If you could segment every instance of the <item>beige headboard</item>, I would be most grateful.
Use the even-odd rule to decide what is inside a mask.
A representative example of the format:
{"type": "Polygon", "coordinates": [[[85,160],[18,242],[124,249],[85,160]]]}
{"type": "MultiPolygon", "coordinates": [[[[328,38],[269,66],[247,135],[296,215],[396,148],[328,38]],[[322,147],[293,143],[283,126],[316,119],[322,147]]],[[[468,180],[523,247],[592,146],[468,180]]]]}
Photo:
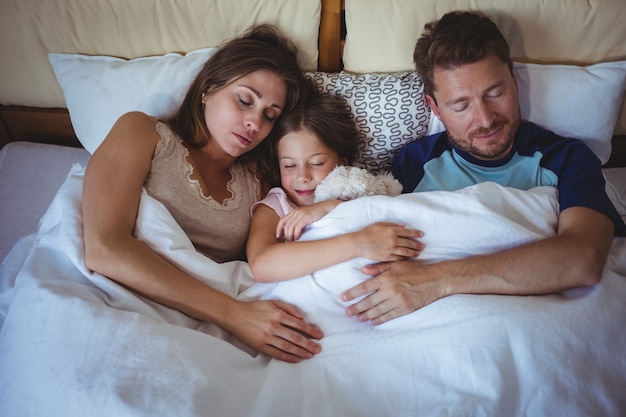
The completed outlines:
{"type": "Polygon", "coordinates": [[[302,66],[308,70],[317,70],[318,54],[318,39],[321,11],[321,0],[166,0],[1,0],[0,5],[0,48],[2,55],[0,62],[0,104],[40,107],[65,107],[63,95],[47,58],[48,52],[60,52],[115,56],[126,58],[163,54],[169,52],[188,52],[199,48],[216,45],[240,33],[253,23],[270,21],[278,24],[297,44],[302,52],[302,66]]]}
{"type": "MultiPolygon", "coordinates": [[[[11,141],[28,140],[79,146],[65,106],[63,95],[47,57],[48,52],[62,52],[117,56],[127,58],[162,54],[168,52],[185,52],[217,44],[240,33],[252,23],[266,21],[278,23],[298,45],[302,52],[302,65],[307,70],[337,71],[343,67],[346,71],[359,73],[413,70],[412,55],[413,46],[425,23],[453,9],[481,9],[496,21],[509,41],[515,60],[545,63],[585,64],[626,59],[626,0],[620,0],[255,0],[0,0],[0,147],[11,141]]],[[[626,166],[626,106],[623,102],[613,147],[616,165],[626,166]]]]}
{"type": "MultiPolygon", "coordinates": [[[[512,55],[516,61],[543,63],[585,64],[626,59],[626,0],[596,0],[592,1],[574,0],[365,0],[345,0],[345,16],[347,32],[343,54],[344,70],[358,73],[414,70],[412,59],[414,45],[425,23],[440,17],[448,11],[458,9],[470,9],[481,10],[493,19],[510,43],[512,55]]],[[[622,103],[619,119],[615,130],[616,134],[626,135],[626,105],[622,103]]]]}

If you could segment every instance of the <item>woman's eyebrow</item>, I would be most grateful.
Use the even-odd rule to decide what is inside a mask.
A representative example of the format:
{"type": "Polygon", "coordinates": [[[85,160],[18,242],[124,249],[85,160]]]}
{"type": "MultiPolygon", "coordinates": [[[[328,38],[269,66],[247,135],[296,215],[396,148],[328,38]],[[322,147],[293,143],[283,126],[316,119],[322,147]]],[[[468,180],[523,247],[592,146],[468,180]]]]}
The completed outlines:
{"type": "MultiPolygon", "coordinates": [[[[259,99],[263,97],[263,95],[257,90],[251,86],[244,84],[239,85],[250,90],[253,94],[259,98],[259,99]]],[[[280,110],[282,110],[282,107],[279,105],[275,103],[273,103],[269,106],[276,108],[280,110]]]]}

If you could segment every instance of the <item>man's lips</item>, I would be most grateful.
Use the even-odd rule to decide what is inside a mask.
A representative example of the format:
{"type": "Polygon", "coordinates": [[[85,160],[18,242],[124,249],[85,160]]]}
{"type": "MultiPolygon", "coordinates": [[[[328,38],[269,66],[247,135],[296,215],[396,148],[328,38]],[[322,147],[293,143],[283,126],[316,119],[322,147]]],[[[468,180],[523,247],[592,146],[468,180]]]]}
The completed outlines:
{"type": "Polygon", "coordinates": [[[472,139],[481,140],[483,141],[492,139],[495,137],[497,137],[506,125],[506,123],[498,123],[498,125],[493,128],[489,130],[481,129],[473,133],[471,136],[472,139]]]}

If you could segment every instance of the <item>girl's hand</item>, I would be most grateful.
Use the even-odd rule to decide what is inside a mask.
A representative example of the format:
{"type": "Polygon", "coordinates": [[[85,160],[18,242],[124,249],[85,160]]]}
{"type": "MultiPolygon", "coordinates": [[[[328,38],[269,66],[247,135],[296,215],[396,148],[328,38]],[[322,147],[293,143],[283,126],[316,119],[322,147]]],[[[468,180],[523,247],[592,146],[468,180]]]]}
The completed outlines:
{"type": "Polygon", "coordinates": [[[237,301],[235,309],[229,316],[233,320],[225,328],[235,335],[240,341],[253,348],[274,358],[291,363],[295,363],[308,359],[321,352],[321,345],[310,339],[321,339],[324,335],[317,326],[305,322],[303,314],[294,306],[278,300],[245,302],[237,301]]]}
{"type": "Polygon", "coordinates": [[[293,210],[284,217],[279,220],[276,231],[276,238],[280,240],[283,236],[287,240],[294,241],[299,239],[305,227],[322,218],[342,202],[339,200],[328,200],[307,206],[299,207],[293,210]]]}
{"type": "Polygon", "coordinates": [[[415,239],[423,237],[423,232],[416,230],[407,228],[400,224],[387,222],[378,222],[366,227],[355,233],[356,238],[355,240],[359,246],[361,256],[377,261],[395,261],[418,256],[425,246],[415,239]]]}

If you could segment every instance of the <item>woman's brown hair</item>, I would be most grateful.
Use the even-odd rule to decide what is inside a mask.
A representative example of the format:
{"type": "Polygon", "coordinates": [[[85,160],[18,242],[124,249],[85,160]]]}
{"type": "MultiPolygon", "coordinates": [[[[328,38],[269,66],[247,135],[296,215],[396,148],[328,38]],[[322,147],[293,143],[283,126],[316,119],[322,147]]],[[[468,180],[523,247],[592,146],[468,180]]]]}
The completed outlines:
{"type": "MultiPolygon", "coordinates": [[[[283,113],[288,113],[299,101],[304,75],[298,61],[298,51],[295,45],[281,33],[276,26],[269,24],[262,24],[251,27],[241,36],[228,41],[222,45],[212,54],[191,84],[178,111],[169,123],[189,146],[197,148],[203,147],[208,142],[210,135],[206,125],[202,103],[203,94],[213,94],[234,81],[257,70],[266,70],[275,74],[285,82],[287,94],[283,113]]],[[[263,162],[269,158],[267,144],[263,141],[257,147],[239,158],[244,163],[254,161],[264,172],[263,162]]]]}

